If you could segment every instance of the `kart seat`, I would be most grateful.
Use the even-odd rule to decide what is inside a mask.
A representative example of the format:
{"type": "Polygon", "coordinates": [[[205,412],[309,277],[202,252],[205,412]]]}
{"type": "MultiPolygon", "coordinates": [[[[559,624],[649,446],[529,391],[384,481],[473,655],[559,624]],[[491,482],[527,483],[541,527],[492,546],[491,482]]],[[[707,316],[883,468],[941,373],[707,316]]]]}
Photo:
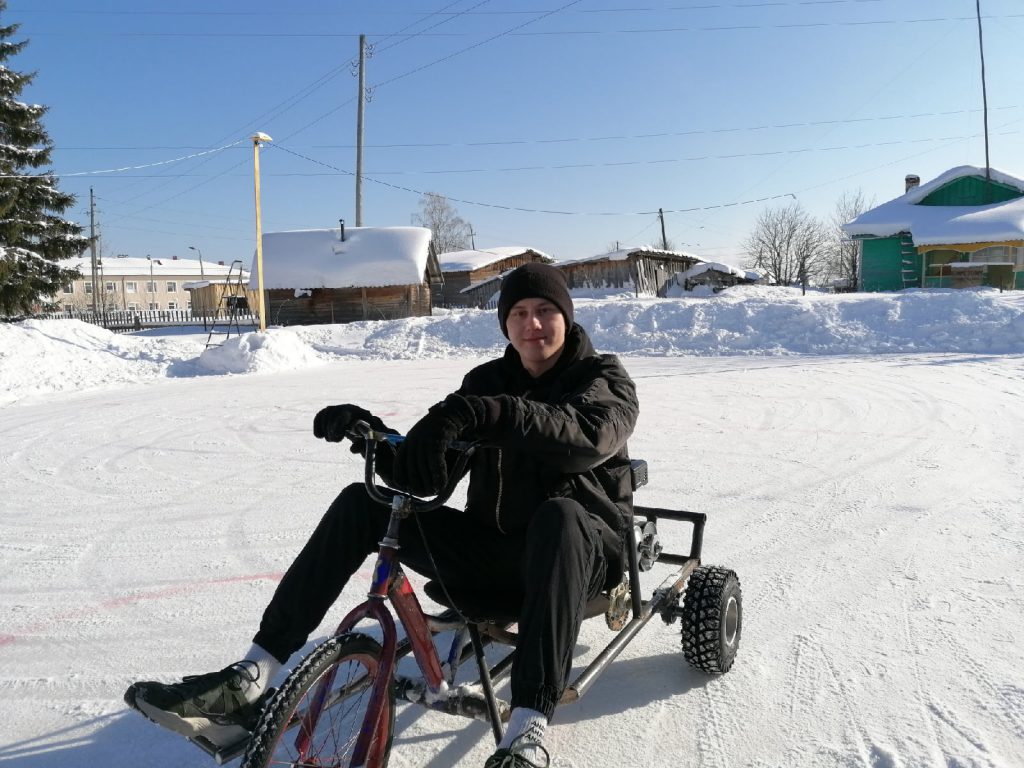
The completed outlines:
{"type": "MultiPolygon", "coordinates": [[[[472,622],[505,625],[517,622],[523,596],[512,592],[499,593],[494,591],[482,591],[448,585],[443,586],[437,581],[428,581],[424,586],[425,594],[440,605],[456,610],[472,622]]],[[[603,614],[608,610],[609,598],[605,592],[590,600],[585,608],[585,619],[603,614]]]]}

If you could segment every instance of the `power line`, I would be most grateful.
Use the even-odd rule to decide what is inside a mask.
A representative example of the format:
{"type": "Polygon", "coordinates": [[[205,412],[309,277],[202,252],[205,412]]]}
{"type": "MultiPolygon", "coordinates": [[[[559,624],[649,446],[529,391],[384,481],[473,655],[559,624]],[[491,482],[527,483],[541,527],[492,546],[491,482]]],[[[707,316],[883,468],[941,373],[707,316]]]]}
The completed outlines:
{"type": "MultiPolygon", "coordinates": [[[[446,195],[446,199],[463,204],[515,212],[536,213],[566,216],[616,216],[653,215],[659,211],[619,212],[587,212],[529,208],[477,201],[459,198],[446,195]]],[[[679,213],[712,210],[745,205],[789,197],[795,197],[791,192],[752,200],[740,201],[704,206],[664,210],[664,213],[679,213]]],[[[316,164],[329,168],[345,175],[354,176],[352,172],[295,152],[276,142],[267,146],[287,153],[316,164]]],[[[428,193],[424,191],[394,184],[367,176],[363,179],[383,186],[421,196],[428,193]]]]}
{"type": "MultiPolygon", "coordinates": [[[[890,19],[855,21],[796,22],[780,24],[743,24],[595,30],[563,30],[516,32],[506,32],[499,36],[509,35],[518,37],[638,34],[642,35],[688,33],[803,29],[815,29],[833,27],[854,27],[953,22],[977,22],[976,16],[945,16],[908,19],[890,19]]],[[[91,31],[90,36],[111,37],[153,37],[210,39],[217,38],[297,39],[312,38],[359,38],[359,33],[337,32],[183,32],[167,31],[145,32],[91,31]]],[[[23,32],[28,37],[81,36],[80,31],[58,32],[33,31],[23,32]]],[[[409,37],[469,37],[475,34],[470,32],[448,33],[424,33],[413,33],[409,37]]],[[[1015,14],[988,15],[981,18],[990,20],[1000,20],[1024,18],[1024,12],[1015,14]]],[[[496,38],[491,38],[469,48],[474,48],[496,38]]],[[[562,8],[544,14],[558,13],[562,8]]],[[[369,36],[380,36],[376,33],[365,33],[369,36]]]]}
{"type": "MultiPolygon", "coordinates": [[[[378,170],[371,172],[377,176],[401,176],[500,173],[552,170],[572,170],[594,168],[607,168],[670,164],[708,160],[726,160],[756,157],[767,157],[865,149],[931,142],[949,142],[975,138],[980,134],[973,133],[954,136],[929,137],[822,147],[810,146],[767,151],[699,155],[680,157],[639,160],[627,160],[598,163],[571,163],[484,168],[403,170],[397,171],[378,170]]],[[[123,174],[118,178],[182,178],[203,176],[195,173],[183,173],[171,175],[123,174]]],[[[115,169],[62,174],[56,173],[58,177],[75,177],[116,173],[115,169]]],[[[344,175],[354,175],[347,171],[298,153],[293,150],[287,150],[291,154],[333,169],[344,175]]],[[[271,172],[263,174],[269,177],[316,176],[326,174],[294,172],[271,172]]],[[[226,175],[240,164],[207,178],[211,180],[226,175]]],[[[1022,130],[1004,130],[995,135],[1018,135],[1022,130]]],[[[136,166],[117,170],[123,171],[149,166],[136,166]]],[[[150,165],[162,165],[176,161],[172,160],[150,165]]],[[[0,176],[0,178],[20,178],[24,176],[0,176]]]]}
{"type": "MultiPolygon", "coordinates": [[[[902,114],[880,115],[858,118],[811,120],[802,122],[740,126],[633,134],[544,138],[502,139],[455,142],[439,142],[372,144],[364,144],[365,148],[382,149],[405,149],[477,147],[555,144],[637,140],[773,130],[841,125],[896,120],[958,116],[979,113],[981,109],[956,110],[902,114]]],[[[55,147],[59,152],[76,151],[140,151],[163,150],[196,150],[204,148],[197,146],[63,146],[55,147]]],[[[353,149],[356,145],[348,144],[311,144],[310,149],[353,149]]],[[[1024,104],[989,108],[990,112],[1020,109],[1024,104]]]]}
{"type": "MultiPolygon", "coordinates": [[[[900,119],[913,119],[929,117],[944,117],[978,113],[981,109],[967,109],[940,112],[888,115],[860,118],[836,119],[722,128],[697,129],[682,131],[669,131],[653,133],[597,136],[457,142],[397,143],[388,144],[364,145],[368,148],[384,149],[391,148],[418,148],[473,147],[595,142],[663,138],[745,132],[851,124],[900,119]]],[[[351,149],[353,145],[312,145],[316,149],[351,149]]],[[[991,108],[989,111],[1019,109],[1021,105],[991,108]]]]}
{"type": "MultiPolygon", "coordinates": [[[[701,11],[711,9],[738,8],[743,9],[788,6],[800,7],[818,5],[861,4],[886,2],[892,0],[789,0],[768,2],[703,4],[692,6],[636,7],[593,9],[576,9],[571,13],[590,14],[682,11],[701,11]]],[[[16,7],[7,9],[16,14],[61,15],[75,14],[82,15],[164,16],[281,16],[281,11],[236,11],[154,10],[117,10],[71,9],[50,10],[44,9],[23,9],[16,7]]],[[[508,15],[529,15],[540,13],[539,9],[452,12],[447,15],[474,15],[485,16],[508,15]]],[[[438,11],[426,12],[410,11],[406,12],[392,11],[364,11],[364,15],[393,16],[421,15],[428,18],[435,15],[443,15],[456,1],[438,11]]],[[[303,11],[288,9],[287,16],[338,16],[351,17],[351,11],[303,11]]]]}
{"type": "MultiPolygon", "coordinates": [[[[561,12],[583,0],[572,0],[572,1],[554,10],[545,13],[488,38],[447,55],[370,86],[371,90],[387,85],[454,58],[514,32],[548,17],[561,12]]],[[[284,140],[291,138],[330,116],[354,101],[353,97],[287,135],[284,140]]]]}

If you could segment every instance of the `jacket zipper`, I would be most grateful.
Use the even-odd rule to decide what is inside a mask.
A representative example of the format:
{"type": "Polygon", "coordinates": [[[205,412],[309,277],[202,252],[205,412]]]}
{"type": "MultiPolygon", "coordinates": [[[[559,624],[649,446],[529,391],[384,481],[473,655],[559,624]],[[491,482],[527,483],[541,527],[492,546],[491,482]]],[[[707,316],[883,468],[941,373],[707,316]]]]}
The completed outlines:
{"type": "Polygon", "coordinates": [[[500,523],[500,508],[502,499],[503,487],[501,466],[502,462],[502,449],[498,448],[497,478],[497,489],[495,511],[495,521],[499,532],[506,534],[500,523]]]}

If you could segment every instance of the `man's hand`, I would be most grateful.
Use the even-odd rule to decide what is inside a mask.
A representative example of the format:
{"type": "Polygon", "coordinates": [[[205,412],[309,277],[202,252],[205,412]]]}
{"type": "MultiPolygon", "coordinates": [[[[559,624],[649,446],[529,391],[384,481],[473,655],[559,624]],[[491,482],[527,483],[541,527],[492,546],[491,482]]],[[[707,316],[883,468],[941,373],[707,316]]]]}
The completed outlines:
{"type": "Polygon", "coordinates": [[[477,422],[473,408],[465,398],[452,394],[444,401],[433,406],[424,417],[413,426],[399,446],[395,459],[392,479],[395,485],[417,496],[429,496],[438,493],[448,482],[448,470],[445,453],[456,439],[472,431],[477,422]]]}
{"type": "MultiPolygon", "coordinates": [[[[367,422],[375,431],[392,432],[380,419],[374,416],[367,410],[352,404],[328,406],[320,410],[314,418],[313,427],[314,436],[332,442],[340,442],[348,436],[348,430],[358,421],[367,422]]],[[[350,449],[352,453],[364,453],[365,439],[354,435],[350,437],[352,444],[350,449]]]]}

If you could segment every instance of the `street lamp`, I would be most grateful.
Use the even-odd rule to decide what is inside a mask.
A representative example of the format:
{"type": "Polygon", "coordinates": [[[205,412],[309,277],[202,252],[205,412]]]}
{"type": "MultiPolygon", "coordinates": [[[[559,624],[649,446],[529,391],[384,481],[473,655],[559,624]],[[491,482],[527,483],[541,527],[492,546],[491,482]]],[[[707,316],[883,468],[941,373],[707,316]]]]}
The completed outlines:
{"type": "Polygon", "coordinates": [[[155,302],[155,282],[153,268],[153,261],[151,255],[146,255],[150,265],[150,277],[151,277],[149,285],[150,293],[150,305],[149,309],[152,310],[155,302]]]}
{"type": "Polygon", "coordinates": [[[253,142],[255,210],[257,266],[259,328],[261,332],[266,330],[263,265],[262,260],[262,240],[260,194],[259,150],[261,142],[269,142],[273,140],[266,133],[258,132],[251,137],[253,142]]]}
{"type": "Polygon", "coordinates": [[[188,248],[197,252],[199,256],[199,262],[201,273],[201,278],[205,280],[205,275],[204,270],[201,250],[194,246],[190,245],[188,248]]]}

